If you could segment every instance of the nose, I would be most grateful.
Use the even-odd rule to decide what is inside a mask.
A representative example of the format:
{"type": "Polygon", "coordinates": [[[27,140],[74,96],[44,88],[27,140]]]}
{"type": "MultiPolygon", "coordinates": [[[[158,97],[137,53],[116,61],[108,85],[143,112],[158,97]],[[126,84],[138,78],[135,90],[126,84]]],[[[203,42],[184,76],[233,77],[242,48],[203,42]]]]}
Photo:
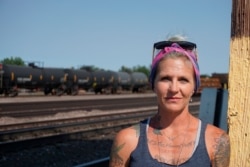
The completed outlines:
{"type": "Polygon", "coordinates": [[[174,92],[178,92],[178,86],[177,82],[173,81],[172,81],[169,86],[169,91],[174,92]]]}

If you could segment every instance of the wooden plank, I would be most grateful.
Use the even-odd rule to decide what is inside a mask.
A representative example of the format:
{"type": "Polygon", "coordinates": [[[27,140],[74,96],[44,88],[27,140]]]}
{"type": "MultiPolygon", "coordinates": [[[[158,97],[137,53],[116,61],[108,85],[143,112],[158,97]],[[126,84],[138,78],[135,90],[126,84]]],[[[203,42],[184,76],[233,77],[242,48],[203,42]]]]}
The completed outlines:
{"type": "Polygon", "coordinates": [[[250,102],[250,39],[250,0],[232,0],[232,11],[231,36],[230,47],[229,88],[229,101],[228,106],[229,128],[229,133],[231,144],[230,167],[250,167],[250,102]]]}

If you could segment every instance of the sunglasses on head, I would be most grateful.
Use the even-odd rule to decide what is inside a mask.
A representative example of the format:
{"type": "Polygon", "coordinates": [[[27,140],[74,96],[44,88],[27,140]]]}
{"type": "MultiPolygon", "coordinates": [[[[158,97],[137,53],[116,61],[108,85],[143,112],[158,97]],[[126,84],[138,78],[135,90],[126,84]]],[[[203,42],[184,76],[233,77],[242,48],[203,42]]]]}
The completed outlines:
{"type": "Polygon", "coordinates": [[[165,47],[169,47],[174,43],[176,43],[181,47],[186,50],[192,50],[196,48],[196,44],[191,42],[185,41],[161,41],[154,44],[154,46],[155,49],[164,49],[165,47]]]}
{"type": "Polygon", "coordinates": [[[159,41],[161,42],[154,43],[153,48],[153,52],[152,59],[154,59],[156,55],[160,52],[160,50],[164,49],[166,47],[170,47],[173,46],[171,45],[175,43],[177,44],[182,48],[185,50],[193,51],[197,47],[195,43],[190,42],[186,41],[159,41]]]}

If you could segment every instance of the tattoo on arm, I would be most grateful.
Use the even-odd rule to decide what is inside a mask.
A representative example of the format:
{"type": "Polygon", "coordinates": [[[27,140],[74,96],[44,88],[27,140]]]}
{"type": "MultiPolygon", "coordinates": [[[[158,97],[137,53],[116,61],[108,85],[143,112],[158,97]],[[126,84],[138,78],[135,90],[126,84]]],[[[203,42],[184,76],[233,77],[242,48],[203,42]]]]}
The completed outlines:
{"type": "Polygon", "coordinates": [[[119,153],[120,150],[124,147],[125,143],[124,143],[120,145],[117,144],[117,142],[114,142],[112,147],[111,150],[110,161],[110,165],[108,166],[113,167],[120,167],[124,165],[124,161],[123,161],[122,157],[120,157],[118,153],[119,153]]]}
{"type": "MultiPolygon", "coordinates": [[[[117,140],[114,140],[111,150],[110,158],[109,167],[121,167],[126,166],[128,162],[126,161],[128,160],[124,160],[123,157],[120,156],[119,153],[124,147],[125,145],[125,143],[121,144],[119,144],[117,140]]],[[[135,132],[136,137],[139,137],[140,133],[140,124],[136,124],[131,127],[130,128],[136,131],[135,132]]]]}
{"type": "Polygon", "coordinates": [[[215,139],[216,143],[215,146],[215,150],[213,166],[218,167],[227,167],[229,166],[230,156],[230,143],[228,135],[224,133],[220,137],[215,139]]]}

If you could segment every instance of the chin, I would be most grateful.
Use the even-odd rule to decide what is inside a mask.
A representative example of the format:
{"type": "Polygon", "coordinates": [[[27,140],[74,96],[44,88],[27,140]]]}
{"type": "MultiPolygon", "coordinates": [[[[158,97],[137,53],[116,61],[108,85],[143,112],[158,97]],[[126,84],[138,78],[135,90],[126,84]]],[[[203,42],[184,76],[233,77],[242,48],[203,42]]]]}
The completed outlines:
{"type": "Polygon", "coordinates": [[[165,106],[164,109],[165,111],[173,113],[179,113],[184,110],[183,109],[183,108],[172,106],[165,106]]]}

